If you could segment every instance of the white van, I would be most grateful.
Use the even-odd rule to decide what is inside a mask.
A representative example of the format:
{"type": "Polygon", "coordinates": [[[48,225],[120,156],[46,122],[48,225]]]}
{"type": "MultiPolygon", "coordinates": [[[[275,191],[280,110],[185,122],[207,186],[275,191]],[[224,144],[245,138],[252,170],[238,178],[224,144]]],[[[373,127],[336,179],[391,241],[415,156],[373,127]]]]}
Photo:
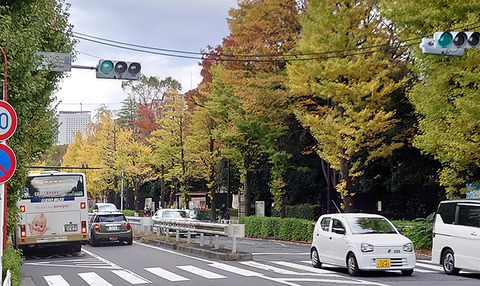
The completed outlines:
{"type": "Polygon", "coordinates": [[[432,261],[443,266],[444,272],[449,275],[458,273],[461,269],[475,271],[480,271],[480,200],[471,200],[464,199],[460,200],[453,200],[443,201],[440,203],[436,212],[433,234],[432,261]]]}

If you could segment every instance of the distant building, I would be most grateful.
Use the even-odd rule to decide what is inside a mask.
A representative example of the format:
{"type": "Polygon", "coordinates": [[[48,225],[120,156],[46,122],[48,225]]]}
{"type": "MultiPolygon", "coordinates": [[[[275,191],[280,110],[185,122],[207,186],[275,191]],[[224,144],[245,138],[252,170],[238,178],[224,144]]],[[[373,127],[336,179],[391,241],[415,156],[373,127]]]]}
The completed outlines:
{"type": "Polygon", "coordinates": [[[59,111],[58,120],[59,124],[59,128],[57,136],[57,145],[69,144],[75,140],[75,134],[79,131],[84,135],[86,130],[87,125],[91,122],[91,116],[90,111],[59,111]]]}

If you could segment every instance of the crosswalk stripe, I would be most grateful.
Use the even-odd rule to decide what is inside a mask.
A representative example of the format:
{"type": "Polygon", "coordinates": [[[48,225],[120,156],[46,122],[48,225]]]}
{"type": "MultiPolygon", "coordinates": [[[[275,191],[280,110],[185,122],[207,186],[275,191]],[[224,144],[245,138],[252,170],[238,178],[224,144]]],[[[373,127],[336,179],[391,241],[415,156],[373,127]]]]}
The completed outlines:
{"type": "Polygon", "coordinates": [[[51,275],[49,276],[44,276],[45,281],[46,281],[49,286],[69,286],[69,285],[65,279],[60,275],[51,275]]]}
{"type": "Polygon", "coordinates": [[[112,270],[112,272],[121,278],[125,280],[134,285],[139,284],[151,283],[152,282],[128,270],[112,270]]]}
{"type": "Polygon", "coordinates": [[[243,261],[239,263],[260,269],[269,271],[274,272],[279,274],[290,275],[299,275],[303,273],[300,273],[284,269],[256,262],[252,261],[243,261]]]}
{"type": "Polygon", "coordinates": [[[85,282],[91,286],[114,286],[108,282],[96,273],[94,272],[86,272],[84,273],[78,273],[78,274],[85,282]]]}
{"type": "Polygon", "coordinates": [[[187,266],[177,266],[177,268],[181,269],[188,272],[201,276],[208,279],[212,279],[227,278],[227,277],[216,273],[193,266],[189,265],[185,265],[187,266]]]}
{"type": "Polygon", "coordinates": [[[229,272],[247,277],[255,277],[262,276],[262,274],[241,268],[222,263],[220,263],[216,262],[216,263],[209,264],[210,266],[229,272]]]}
{"type": "Polygon", "coordinates": [[[299,264],[289,262],[279,261],[272,261],[273,263],[287,267],[304,271],[320,274],[327,276],[340,276],[340,275],[332,273],[333,272],[323,269],[315,268],[312,266],[301,265],[299,264]]]}
{"type": "Polygon", "coordinates": [[[429,263],[422,262],[418,262],[417,260],[416,266],[420,266],[426,268],[434,270],[443,271],[443,270],[442,266],[429,263]]]}
{"type": "Polygon", "coordinates": [[[183,277],[172,272],[166,270],[159,267],[153,267],[151,268],[146,268],[144,269],[158,276],[168,280],[172,282],[185,281],[191,280],[190,279],[183,277]]]}

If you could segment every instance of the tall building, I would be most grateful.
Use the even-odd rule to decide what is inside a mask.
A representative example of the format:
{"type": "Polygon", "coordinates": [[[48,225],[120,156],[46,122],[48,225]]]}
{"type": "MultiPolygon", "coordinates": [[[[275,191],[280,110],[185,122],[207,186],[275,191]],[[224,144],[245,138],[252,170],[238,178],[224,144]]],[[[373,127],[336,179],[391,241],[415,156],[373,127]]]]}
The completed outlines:
{"type": "Polygon", "coordinates": [[[75,139],[75,134],[79,131],[84,135],[86,130],[87,125],[91,122],[91,116],[90,111],[59,111],[58,122],[59,120],[59,128],[57,138],[57,144],[61,145],[66,144],[72,143],[75,139]]]}

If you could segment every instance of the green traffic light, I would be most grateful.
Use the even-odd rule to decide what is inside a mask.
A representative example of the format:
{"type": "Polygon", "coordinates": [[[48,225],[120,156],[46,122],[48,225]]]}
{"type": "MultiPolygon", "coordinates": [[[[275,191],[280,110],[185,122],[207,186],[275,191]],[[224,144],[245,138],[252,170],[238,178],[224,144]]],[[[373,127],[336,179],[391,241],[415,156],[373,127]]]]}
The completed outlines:
{"type": "Polygon", "coordinates": [[[99,69],[103,74],[109,74],[113,71],[114,67],[114,66],[113,62],[109,60],[105,60],[100,64],[99,69]]]}
{"type": "Polygon", "coordinates": [[[437,42],[438,44],[441,48],[445,48],[449,47],[453,39],[452,34],[449,32],[443,32],[439,38],[437,42]]]}

